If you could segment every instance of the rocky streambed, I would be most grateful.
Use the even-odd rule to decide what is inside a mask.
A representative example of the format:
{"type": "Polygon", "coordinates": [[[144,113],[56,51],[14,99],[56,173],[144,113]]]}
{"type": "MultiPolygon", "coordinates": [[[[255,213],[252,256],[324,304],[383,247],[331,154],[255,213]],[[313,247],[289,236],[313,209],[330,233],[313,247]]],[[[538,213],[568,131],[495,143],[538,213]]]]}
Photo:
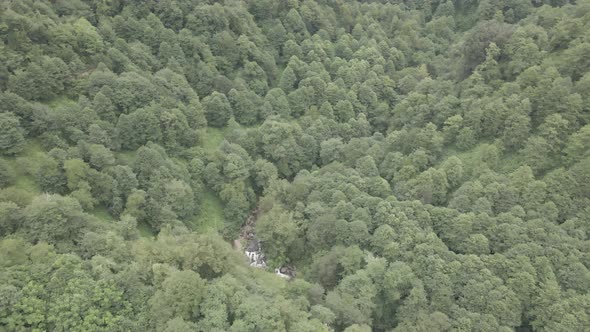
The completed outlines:
{"type": "MultiPolygon", "coordinates": [[[[239,238],[234,241],[234,248],[243,252],[245,256],[246,256],[251,267],[264,269],[268,269],[266,258],[263,249],[263,244],[256,238],[255,229],[255,223],[261,212],[258,207],[251,212],[251,213],[244,224],[241,229],[239,238]]],[[[276,275],[283,278],[290,279],[295,277],[295,268],[288,266],[281,266],[273,271],[276,275]]]]}

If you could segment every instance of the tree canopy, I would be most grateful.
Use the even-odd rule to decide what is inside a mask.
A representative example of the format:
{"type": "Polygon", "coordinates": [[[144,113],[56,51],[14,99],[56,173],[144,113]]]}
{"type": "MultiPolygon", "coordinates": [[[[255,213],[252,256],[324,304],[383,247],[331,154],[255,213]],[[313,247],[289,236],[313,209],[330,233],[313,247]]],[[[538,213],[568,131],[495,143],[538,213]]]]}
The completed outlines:
{"type": "Polygon", "coordinates": [[[369,1],[173,0],[21,0],[0,2],[0,268],[0,331],[333,331],[337,332],[370,331],[587,331],[590,324],[590,0],[369,1]],[[261,270],[250,266],[243,252],[257,246],[265,262],[261,270]]]}

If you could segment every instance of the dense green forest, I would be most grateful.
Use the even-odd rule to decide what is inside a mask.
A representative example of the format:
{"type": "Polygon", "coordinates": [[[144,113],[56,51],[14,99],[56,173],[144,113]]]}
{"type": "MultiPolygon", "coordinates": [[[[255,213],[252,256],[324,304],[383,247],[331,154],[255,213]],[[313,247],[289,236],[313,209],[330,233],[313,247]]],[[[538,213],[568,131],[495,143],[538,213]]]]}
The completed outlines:
{"type": "Polygon", "coordinates": [[[359,332],[514,331],[559,332],[590,331],[590,0],[222,0],[1,0],[0,11],[0,331],[230,331],[359,332]],[[248,218],[267,258],[268,269],[251,268],[243,252],[232,247],[248,218]],[[297,272],[289,281],[272,272],[283,265],[297,272]]]}

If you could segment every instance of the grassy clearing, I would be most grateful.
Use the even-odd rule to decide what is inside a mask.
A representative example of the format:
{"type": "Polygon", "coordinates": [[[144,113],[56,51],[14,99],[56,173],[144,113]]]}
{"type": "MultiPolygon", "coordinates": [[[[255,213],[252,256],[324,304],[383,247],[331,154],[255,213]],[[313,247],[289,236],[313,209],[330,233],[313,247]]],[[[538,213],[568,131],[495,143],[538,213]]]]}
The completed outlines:
{"type": "MultiPolygon", "coordinates": [[[[223,204],[219,197],[210,189],[206,189],[203,193],[199,208],[199,212],[197,216],[187,223],[188,227],[196,231],[203,233],[216,232],[223,228],[225,221],[223,213],[223,204]]],[[[223,141],[228,128],[213,128],[209,127],[206,132],[202,146],[206,152],[212,152],[216,150],[223,141]]]]}
{"type": "Polygon", "coordinates": [[[16,179],[14,187],[15,187],[33,195],[40,195],[41,191],[39,187],[32,177],[28,175],[17,175],[16,179]]]}
{"type": "Polygon", "coordinates": [[[189,227],[199,232],[205,233],[219,230],[223,227],[225,220],[223,214],[223,205],[221,201],[211,190],[207,189],[204,193],[202,199],[199,214],[194,219],[189,222],[189,227]]]}
{"type": "Polygon", "coordinates": [[[135,160],[136,158],[137,152],[135,151],[127,151],[125,152],[121,152],[116,154],[116,157],[119,162],[126,165],[131,166],[135,160]]]}
{"type": "Polygon", "coordinates": [[[463,164],[463,170],[472,170],[478,161],[481,153],[484,146],[480,144],[471,149],[467,151],[460,151],[453,149],[447,150],[445,158],[441,160],[443,161],[452,156],[459,158],[463,164]]]}
{"type": "Polygon", "coordinates": [[[28,141],[20,155],[25,156],[32,156],[37,153],[41,153],[44,152],[43,148],[38,140],[28,140],[28,141]]]}
{"type": "MultiPolygon", "coordinates": [[[[487,143],[482,143],[467,151],[459,151],[452,147],[447,149],[438,166],[448,158],[454,156],[458,158],[462,161],[464,170],[476,170],[480,161],[480,157],[486,144],[491,144],[491,142],[487,143]]],[[[516,152],[505,152],[501,154],[495,171],[500,174],[507,174],[511,173],[521,166],[525,164],[524,156],[516,152]]]]}
{"type": "Polygon", "coordinates": [[[92,211],[88,212],[93,215],[99,219],[103,221],[111,223],[116,221],[108,211],[106,207],[102,205],[100,205],[95,207],[92,211]]]}
{"type": "Polygon", "coordinates": [[[525,159],[523,155],[516,152],[509,153],[505,153],[500,160],[498,170],[499,173],[504,174],[508,174],[513,172],[517,169],[523,165],[527,164],[525,159]]]}
{"type": "MultiPolygon", "coordinates": [[[[205,134],[203,136],[203,141],[201,145],[205,150],[205,151],[210,152],[215,151],[222,142],[227,135],[232,133],[232,129],[229,127],[220,128],[216,128],[208,127],[205,134]]],[[[258,128],[261,125],[255,125],[249,126],[241,125],[240,128],[245,130],[258,128]]],[[[293,124],[297,122],[296,120],[292,120],[293,124]]]]}
{"type": "Polygon", "coordinates": [[[15,182],[14,187],[21,190],[25,191],[30,194],[37,195],[41,194],[41,191],[33,176],[30,171],[35,167],[35,163],[38,154],[44,152],[38,141],[34,140],[30,140],[25,146],[22,152],[13,157],[6,158],[6,160],[15,173],[15,182]]]}
{"type": "Polygon", "coordinates": [[[223,129],[208,127],[205,136],[204,134],[203,148],[207,151],[215,151],[221,142],[223,142],[225,134],[225,129],[223,129]]]}
{"type": "MultiPolygon", "coordinates": [[[[89,213],[101,220],[108,223],[112,223],[117,222],[115,218],[110,214],[105,206],[100,205],[96,207],[91,211],[89,213]]],[[[147,238],[155,236],[156,232],[152,229],[150,225],[144,222],[140,222],[142,223],[138,223],[137,228],[141,237],[147,237],[147,238]]]]}
{"type": "Polygon", "coordinates": [[[65,96],[60,96],[50,101],[47,105],[52,108],[56,108],[62,106],[77,106],[77,102],[65,96]]]}
{"type": "Polygon", "coordinates": [[[152,237],[156,235],[156,232],[152,229],[150,225],[145,222],[141,222],[137,224],[137,228],[139,232],[140,236],[148,238],[152,237]]]}

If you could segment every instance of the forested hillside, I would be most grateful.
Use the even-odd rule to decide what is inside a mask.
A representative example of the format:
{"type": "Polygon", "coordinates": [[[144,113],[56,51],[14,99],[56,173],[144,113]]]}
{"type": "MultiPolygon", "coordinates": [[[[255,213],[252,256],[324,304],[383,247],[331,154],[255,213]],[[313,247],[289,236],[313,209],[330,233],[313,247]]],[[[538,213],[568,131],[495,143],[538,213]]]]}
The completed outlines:
{"type": "Polygon", "coordinates": [[[430,332],[434,331],[519,332],[590,332],[590,0],[317,0],[1,0],[0,11],[0,331],[157,331],[430,332]],[[231,247],[248,218],[268,260],[268,270],[249,267],[244,253],[231,247]],[[283,265],[296,270],[296,277],[287,281],[272,272],[283,265]]]}

